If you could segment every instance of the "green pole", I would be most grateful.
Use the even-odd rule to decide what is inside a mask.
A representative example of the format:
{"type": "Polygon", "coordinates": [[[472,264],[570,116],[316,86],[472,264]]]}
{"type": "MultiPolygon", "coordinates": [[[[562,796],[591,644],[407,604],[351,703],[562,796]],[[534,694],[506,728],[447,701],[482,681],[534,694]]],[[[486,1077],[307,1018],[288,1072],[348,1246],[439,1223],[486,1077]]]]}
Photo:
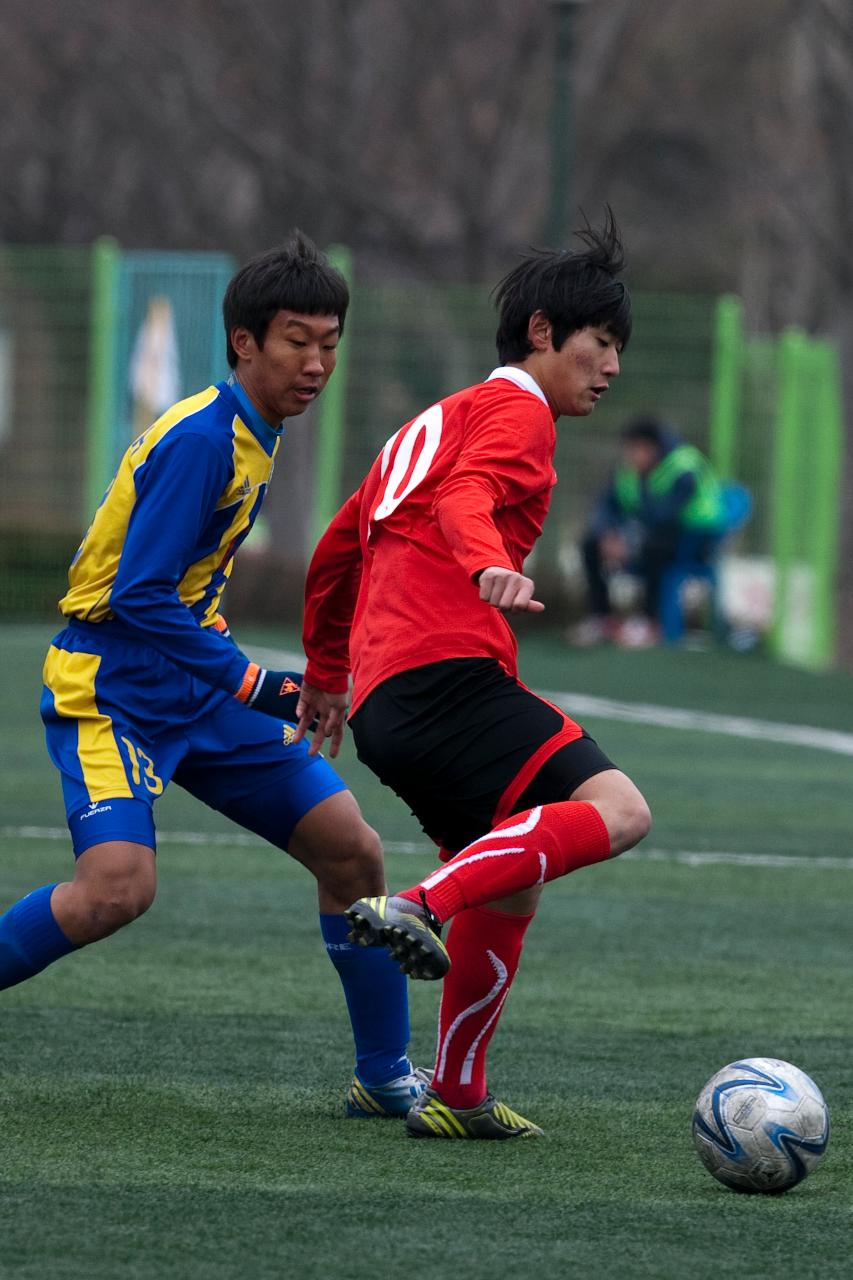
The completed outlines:
{"type": "Polygon", "coordinates": [[[741,405],[743,334],[742,307],[740,299],[731,295],[724,295],[718,299],[715,311],[711,379],[709,437],[711,462],[718,476],[724,479],[733,479],[735,475],[735,445],[741,405]]]}
{"type": "Polygon", "coordinates": [[[575,22],[578,9],[586,0],[549,0],[554,12],[554,63],[551,120],[551,164],[550,203],[545,241],[555,248],[563,244],[568,237],[571,212],[571,188],[574,160],[573,82],[573,55],[575,39],[575,22]]]}
{"type": "Polygon", "coordinates": [[[812,527],[812,563],[814,578],[814,666],[825,667],[831,665],[835,656],[836,623],[835,610],[835,589],[839,558],[841,510],[841,483],[843,452],[843,434],[840,363],[837,347],[828,340],[813,342],[815,385],[817,401],[812,444],[814,451],[814,491],[809,513],[812,527]]]}
{"type": "MultiPolygon", "coordinates": [[[[319,401],[314,468],[311,532],[311,551],[314,548],[340,505],[347,380],[347,343],[343,340],[338,347],[336,368],[319,401]]],[[[335,244],[326,251],[329,260],[352,286],[352,256],[348,248],[335,244]]]]}
{"type": "Polygon", "coordinates": [[[111,438],[115,408],[115,350],[117,307],[117,291],[120,251],[117,241],[110,237],[101,237],[92,247],[92,295],[90,311],[90,341],[85,498],[84,523],[88,524],[101,501],[112,474],[111,438]]]}
{"type": "Polygon", "coordinates": [[[790,581],[796,553],[796,523],[798,508],[798,439],[800,431],[800,388],[805,371],[808,349],[808,340],[802,331],[791,327],[780,336],[778,351],[778,387],[775,425],[771,525],[771,544],[776,576],[776,584],[773,621],[770,634],[771,650],[780,658],[790,657],[787,631],[790,581]]]}

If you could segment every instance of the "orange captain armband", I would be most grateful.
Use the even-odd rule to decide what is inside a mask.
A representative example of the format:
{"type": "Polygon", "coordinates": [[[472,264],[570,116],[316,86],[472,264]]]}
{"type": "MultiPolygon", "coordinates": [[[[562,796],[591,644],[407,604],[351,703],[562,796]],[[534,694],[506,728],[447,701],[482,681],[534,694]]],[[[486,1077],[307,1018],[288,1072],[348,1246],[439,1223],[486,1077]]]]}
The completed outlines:
{"type": "Polygon", "coordinates": [[[259,665],[253,662],[249,662],[241,684],[234,696],[242,703],[247,703],[255,688],[262,670],[259,665]]]}
{"type": "Polygon", "coordinates": [[[221,634],[230,635],[229,627],[226,620],[221,614],[217,614],[213,622],[210,624],[213,630],[221,634]]]}

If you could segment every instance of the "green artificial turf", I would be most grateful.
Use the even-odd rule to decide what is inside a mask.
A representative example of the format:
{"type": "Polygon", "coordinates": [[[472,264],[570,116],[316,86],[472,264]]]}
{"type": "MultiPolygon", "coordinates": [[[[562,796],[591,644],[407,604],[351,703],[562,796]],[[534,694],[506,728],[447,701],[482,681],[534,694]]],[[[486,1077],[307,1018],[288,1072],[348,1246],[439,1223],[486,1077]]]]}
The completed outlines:
{"type": "MultiPolygon", "coordinates": [[[[474,1280],[541,1273],[558,1277],[847,1277],[853,1221],[853,1033],[850,1026],[851,924],[850,758],[821,751],[603,720],[588,727],[646,790],[657,817],[647,850],[798,854],[791,866],[689,865],[637,856],[579,873],[547,891],[490,1058],[492,1086],[548,1131],[545,1141],[517,1144],[412,1143],[397,1122],[345,1121],[341,1107],[352,1059],[341,993],[319,939],[312,883],[298,866],[259,843],[219,842],[235,828],[173,789],[160,805],[159,895],[150,913],[113,939],[67,959],[0,997],[0,1277],[18,1280],[178,1280],[469,1277],[474,1280]],[[738,1196],[719,1187],[698,1163],[690,1141],[691,1106],[707,1076],[742,1054],[788,1057],[818,1079],[830,1106],[834,1131],[825,1163],[801,1187],[779,1199],[738,1196]],[[209,833],[217,842],[189,846],[168,833],[209,833]],[[800,865],[817,853],[839,860],[834,866],[800,865]]],[[[847,729],[853,680],[782,671],[751,655],[568,653],[554,640],[527,639],[522,657],[530,684],[847,729]]],[[[62,826],[57,782],[43,749],[36,709],[43,628],[4,629],[2,816],[0,908],[38,884],[65,876],[71,860],[63,841],[15,834],[16,828],[62,826]]],[[[390,842],[424,841],[402,805],[367,776],[347,749],[340,764],[370,819],[390,842]]],[[[411,986],[415,1057],[427,1064],[433,1051],[437,986],[411,986]]],[[[427,852],[389,855],[390,883],[411,882],[433,863],[427,852]]]]}

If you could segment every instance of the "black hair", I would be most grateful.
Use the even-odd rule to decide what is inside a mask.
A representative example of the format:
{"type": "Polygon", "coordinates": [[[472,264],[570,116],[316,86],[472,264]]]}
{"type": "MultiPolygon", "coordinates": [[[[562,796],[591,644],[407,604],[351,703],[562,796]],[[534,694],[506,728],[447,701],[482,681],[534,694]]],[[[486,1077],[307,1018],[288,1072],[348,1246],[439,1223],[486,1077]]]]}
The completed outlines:
{"type": "Polygon", "coordinates": [[[237,355],[231,343],[231,333],[235,327],[244,327],[250,332],[261,350],[271,321],[281,309],[305,315],[336,315],[342,335],[349,301],[349,290],[344,277],[308,237],[295,229],[283,245],[257,255],[242,266],[228,284],[223,301],[223,314],[228,364],[233,369],[237,364],[237,355]]]}
{"type": "Polygon", "coordinates": [[[664,424],[658,419],[650,415],[643,415],[630,420],[623,428],[621,432],[621,437],[624,442],[639,441],[649,443],[660,449],[664,449],[666,442],[667,430],[664,424]]]}
{"type": "Polygon", "coordinates": [[[632,323],[630,295],[626,286],[615,277],[624,269],[625,261],[620,235],[610,207],[606,206],[604,225],[599,232],[588,223],[575,233],[585,246],[583,250],[531,249],[497,285],[493,295],[500,314],[496,342],[500,363],[524,360],[533,351],[528,336],[529,319],[535,312],[542,311],[551,322],[553,347],[559,351],[569,334],[590,326],[606,328],[625,346],[630,338],[632,323]]]}

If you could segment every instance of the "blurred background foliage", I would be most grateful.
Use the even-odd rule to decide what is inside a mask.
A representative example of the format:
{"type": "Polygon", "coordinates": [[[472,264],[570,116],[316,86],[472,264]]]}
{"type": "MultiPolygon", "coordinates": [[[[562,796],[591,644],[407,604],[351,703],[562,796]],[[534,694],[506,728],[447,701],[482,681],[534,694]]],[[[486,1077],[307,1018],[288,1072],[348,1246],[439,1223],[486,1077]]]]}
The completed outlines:
{"type": "MultiPolygon", "coordinates": [[[[354,308],[351,412],[343,481],[352,484],[374,447],[424,401],[488,370],[491,319],[482,287],[460,323],[459,293],[437,293],[438,285],[468,288],[492,283],[526,244],[568,239],[582,208],[594,221],[609,201],[625,234],[632,287],[642,293],[695,298],[686,344],[682,306],[662,311],[635,349],[655,345],[657,364],[629,354],[622,386],[595,425],[611,439],[622,411],[640,407],[677,415],[686,433],[702,444],[707,421],[709,346],[696,357],[695,327],[709,326],[711,296],[731,291],[742,297],[747,332],[774,335],[789,324],[832,337],[841,352],[846,406],[853,405],[853,15],[849,0],[721,0],[701,7],[687,0],[589,2],[402,0],[257,0],[249,7],[226,0],[64,0],[60,3],[0,0],[4,34],[0,59],[7,106],[0,119],[5,179],[0,186],[0,237],[5,244],[69,247],[59,275],[48,256],[29,268],[57,286],[48,326],[37,324],[46,297],[0,264],[0,323],[15,331],[16,404],[26,406],[32,448],[24,461],[19,443],[0,458],[5,527],[38,524],[42,537],[73,543],[82,517],[70,487],[80,467],[86,336],[78,318],[89,304],[85,263],[71,252],[109,233],[126,249],[224,251],[239,261],[299,224],[321,244],[343,243],[353,252],[363,311],[354,308]],[[50,454],[67,482],[64,498],[48,490],[40,514],[19,496],[50,454]],[[703,384],[691,398],[671,388],[703,384]],[[400,367],[419,367],[401,388],[400,367]]],[[[279,480],[270,526],[303,560],[312,447],[294,429],[289,488],[279,480]]],[[[847,447],[838,596],[842,658],[853,663],[853,449],[847,447]]],[[[583,435],[577,496],[597,486],[613,458],[583,435]]],[[[752,390],[771,418],[771,378],[752,390]]],[[[31,542],[3,548],[3,556],[32,554],[31,542]]]]}

